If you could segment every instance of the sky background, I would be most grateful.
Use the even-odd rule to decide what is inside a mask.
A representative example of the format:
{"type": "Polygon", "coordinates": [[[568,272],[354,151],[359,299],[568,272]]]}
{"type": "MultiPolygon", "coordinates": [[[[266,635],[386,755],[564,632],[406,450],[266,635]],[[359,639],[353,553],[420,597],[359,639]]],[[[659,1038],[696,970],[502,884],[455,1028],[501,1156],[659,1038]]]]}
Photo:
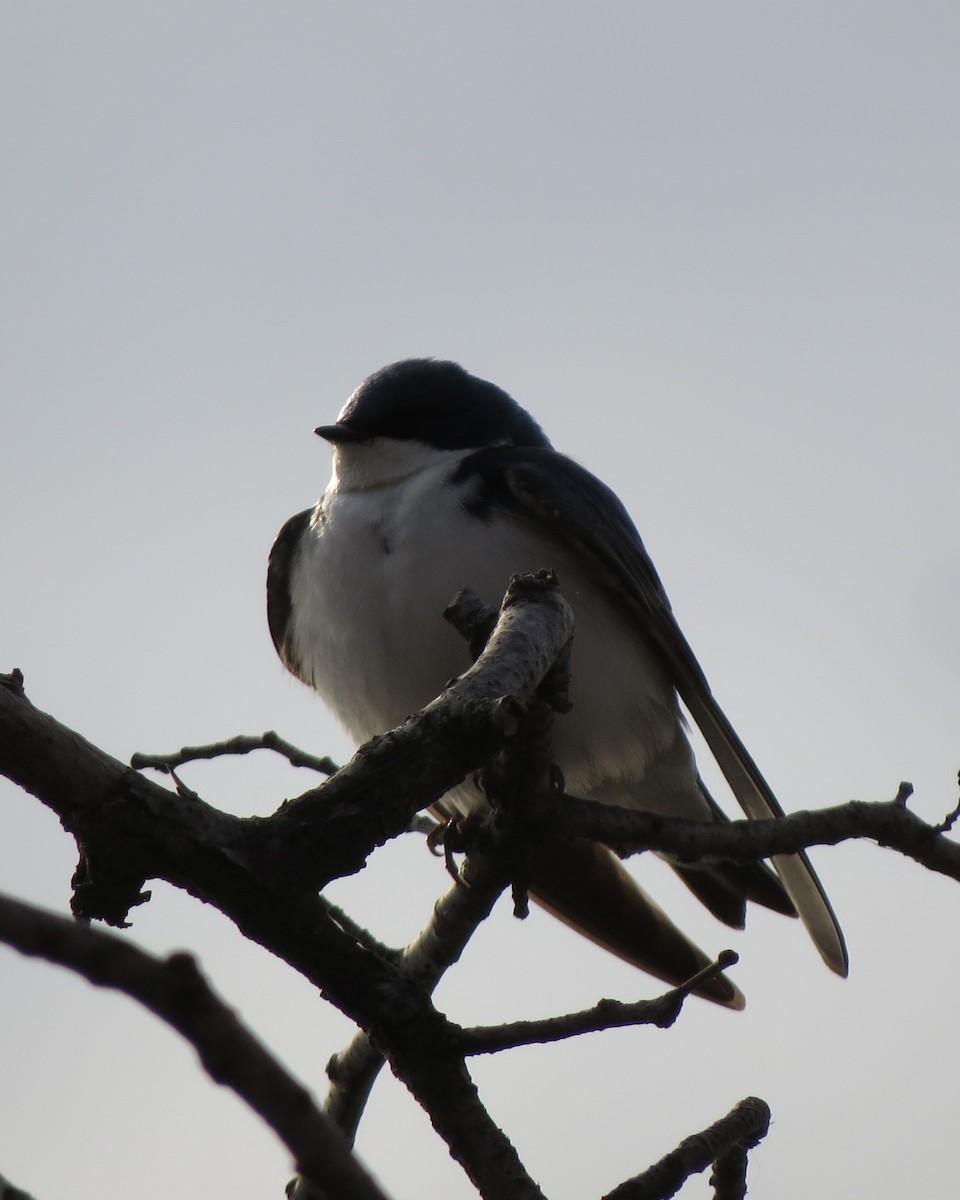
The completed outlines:
{"type": "MultiPolygon", "coordinates": [[[[22,667],[31,700],[119,758],[267,728],[343,760],[351,746],[315,697],[285,674],[271,647],[262,601],[266,554],[283,520],[314,502],[329,477],[329,448],[312,435],[369,371],[411,354],[449,357],[506,388],[540,420],[556,444],[613,485],[634,516],[717,695],[787,809],[893,797],[901,778],[916,784],[916,810],[937,820],[954,804],[960,755],[959,486],[960,9],[954,3],[454,3],[43,2],[0,4],[2,537],[0,670],[22,667]]],[[[796,923],[755,911],[743,935],[719,927],[655,861],[637,870],[704,949],[737,948],[744,1014],[692,1002],[674,1031],[622,1030],[475,1063],[482,1094],[551,1200],[597,1197],[754,1093],[773,1107],[772,1132],[751,1160],[751,1195],[768,1198],[945,1196],[955,1175],[956,1002],[960,991],[960,887],[864,844],[813,853],[849,941],[851,978],[832,977],[796,923]]],[[[291,1163],[270,1132],[202,1074],[190,1049],[134,1003],[0,948],[0,1172],[42,1200],[182,1196],[281,1197],[291,1163]]],[[[252,1027],[322,1097],[325,1060],[349,1038],[350,1024],[215,912],[159,883],[126,936],[159,952],[188,947],[252,1027]]],[[[612,997],[654,995],[659,987],[544,916],[516,923],[503,903],[439,993],[439,1005],[461,1023],[547,1015],[612,997]]],[[[395,1198],[466,1200],[474,1192],[399,1085],[381,1080],[360,1134],[359,1151],[395,1198]]],[[[367,873],[332,890],[382,937],[403,943],[419,929],[446,882],[442,866],[412,837],[377,854],[367,873]]],[[[37,801],[0,782],[0,888],[65,912],[75,847],[37,801]]],[[[267,813],[312,780],[264,757],[187,768],[183,777],[208,801],[238,814],[267,813]]]]}

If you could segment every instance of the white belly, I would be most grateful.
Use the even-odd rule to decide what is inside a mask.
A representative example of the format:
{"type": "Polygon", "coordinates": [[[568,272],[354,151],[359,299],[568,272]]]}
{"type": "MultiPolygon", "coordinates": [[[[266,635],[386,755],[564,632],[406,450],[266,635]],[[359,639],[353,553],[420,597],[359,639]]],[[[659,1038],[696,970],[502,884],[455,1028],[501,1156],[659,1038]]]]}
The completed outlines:
{"type": "Polygon", "coordinates": [[[467,586],[488,603],[498,607],[512,574],[553,567],[576,617],[572,664],[571,712],[556,718],[555,755],[572,793],[658,810],[703,816],[693,757],[681,728],[672,686],[643,642],[559,546],[546,553],[534,531],[496,519],[486,522],[462,510],[455,488],[441,486],[451,470],[448,466],[428,469],[399,486],[327,493],[295,567],[292,582],[294,649],[304,673],[353,737],[361,742],[396,725],[430,701],[471,664],[465,641],[443,620],[442,612],[459,590],[467,586]]]}

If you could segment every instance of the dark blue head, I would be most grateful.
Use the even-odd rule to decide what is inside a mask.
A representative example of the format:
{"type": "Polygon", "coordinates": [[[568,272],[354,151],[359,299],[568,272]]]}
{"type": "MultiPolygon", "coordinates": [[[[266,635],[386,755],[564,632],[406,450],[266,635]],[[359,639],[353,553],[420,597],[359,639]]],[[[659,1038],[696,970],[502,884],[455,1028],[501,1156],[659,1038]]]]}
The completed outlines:
{"type": "Polygon", "coordinates": [[[538,424],[503,390],[472,375],[456,363],[429,359],[410,359],[388,365],[364,380],[345,405],[335,425],[321,426],[315,431],[335,444],[368,440],[377,437],[419,441],[440,449],[475,449],[492,445],[551,446],[538,424]]]}

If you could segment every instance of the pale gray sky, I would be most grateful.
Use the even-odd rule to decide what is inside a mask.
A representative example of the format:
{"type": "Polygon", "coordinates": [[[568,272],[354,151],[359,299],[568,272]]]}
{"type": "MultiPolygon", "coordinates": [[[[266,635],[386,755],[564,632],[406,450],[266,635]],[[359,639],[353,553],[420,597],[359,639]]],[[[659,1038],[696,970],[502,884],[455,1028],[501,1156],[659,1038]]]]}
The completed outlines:
{"type": "MultiPolygon", "coordinates": [[[[409,354],[451,357],[513,392],[564,449],[615,486],[634,515],[715,691],[788,809],[892,796],[901,778],[916,783],[918,810],[935,819],[954,803],[960,754],[958,286],[960,11],[953,3],[441,3],[35,2],[0,6],[2,398],[4,416],[2,662],[24,668],[30,698],[118,756],[268,728],[341,758],[350,748],[314,696],[288,678],[272,653],[263,610],[264,561],[276,529],[325,487],[330,453],[312,434],[370,370],[409,354]]],[[[481,1091],[551,1200],[597,1196],[751,1093],[771,1102],[775,1123],[750,1172],[757,1197],[946,1195],[955,1170],[951,1119],[959,1056],[951,1033],[960,979],[960,888],[867,845],[814,854],[851,946],[851,979],[830,977],[796,924],[758,912],[739,936],[716,926],[654,862],[657,892],[706,949],[737,948],[745,1014],[692,1004],[674,1032],[625,1031],[476,1064],[481,1091]]],[[[270,1133],[206,1079],[176,1037],[130,1003],[0,949],[0,1171],[44,1200],[181,1195],[280,1197],[290,1164],[270,1133]]],[[[191,948],[250,1024],[322,1095],[325,1061],[349,1028],[284,967],[245,944],[222,917],[159,884],[127,935],[154,949],[191,948]]],[[[553,1013],[607,995],[629,998],[656,987],[538,913],[522,926],[500,910],[439,996],[457,1021],[553,1013]]],[[[361,1133],[360,1151],[396,1197],[463,1200],[473,1192],[398,1086],[383,1080],[361,1133]]],[[[0,887],[64,910],[75,857],[71,842],[38,804],[5,784],[0,791],[0,887]]],[[[410,937],[445,884],[442,866],[415,842],[390,848],[338,893],[385,938],[410,937]]],[[[203,797],[235,812],[268,812],[307,781],[266,761],[186,771],[203,797]]]]}

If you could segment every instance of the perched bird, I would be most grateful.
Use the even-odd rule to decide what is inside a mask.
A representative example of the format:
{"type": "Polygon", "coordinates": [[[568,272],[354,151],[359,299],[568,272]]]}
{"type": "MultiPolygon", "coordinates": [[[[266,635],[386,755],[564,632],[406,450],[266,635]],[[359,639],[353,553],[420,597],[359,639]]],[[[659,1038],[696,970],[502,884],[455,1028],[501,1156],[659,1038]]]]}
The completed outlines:
{"type": "MultiPolygon", "coordinates": [[[[747,816],[757,819],[783,812],[716,700],[672,613],[668,599],[633,523],[616,495],[586,470],[556,451],[534,419],[505,392],[451,362],[415,358],[389,365],[363,381],[333,423],[315,431],[334,446],[333,478],[315,507],[288,520],[273,546],[267,581],[269,629],[287,669],[316,690],[358,743],[386,731],[429,702],[471,664],[465,642],[441,617],[449,601],[464,586],[496,606],[513,574],[553,567],[575,615],[570,712],[556,717],[553,749],[570,793],[604,803],[699,820],[726,820],[700,779],[677,700],[682,698],[747,816]]],[[[556,841],[535,852],[528,872],[532,897],[608,950],[669,983],[681,983],[710,961],[653,902],[613,853],[596,843],[556,841]]],[[[790,915],[799,914],[828,967],[845,976],[848,961],[843,938],[826,896],[804,853],[776,858],[776,873],[764,864],[671,864],[713,915],[732,927],[743,927],[747,899],[790,915]]],[[[731,1007],[742,1007],[743,995],[723,977],[704,985],[701,994],[731,1007]]],[[[448,813],[483,801],[464,787],[443,800],[448,813]]]]}

